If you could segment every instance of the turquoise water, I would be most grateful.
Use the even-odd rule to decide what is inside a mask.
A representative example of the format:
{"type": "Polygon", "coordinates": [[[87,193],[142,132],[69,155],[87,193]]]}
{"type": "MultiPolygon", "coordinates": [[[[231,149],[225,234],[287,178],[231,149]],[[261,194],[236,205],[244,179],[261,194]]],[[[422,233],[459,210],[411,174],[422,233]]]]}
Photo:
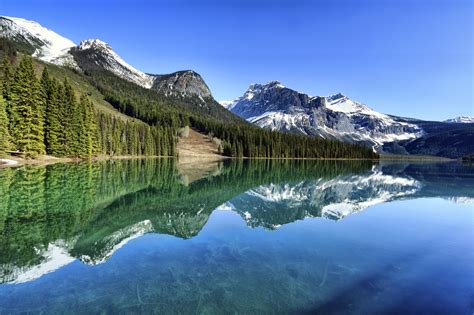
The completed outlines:
{"type": "Polygon", "coordinates": [[[186,174],[171,160],[144,160],[70,165],[56,165],[40,168],[0,169],[0,313],[85,314],[163,313],[168,314],[286,313],[355,314],[473,314],[474,308],[474,168],[456,163],[440,164],[374,164],[362,162],[259,161],[229,162],[212,165],[198,176],[186,174]]]}

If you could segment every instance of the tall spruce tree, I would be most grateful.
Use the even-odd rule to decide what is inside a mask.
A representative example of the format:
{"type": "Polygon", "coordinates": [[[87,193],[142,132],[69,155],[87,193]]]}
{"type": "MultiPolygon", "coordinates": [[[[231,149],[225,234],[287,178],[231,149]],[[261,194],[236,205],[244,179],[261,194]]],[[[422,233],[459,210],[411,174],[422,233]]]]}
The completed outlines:
{"type": "Polygon", "coordinates": [[[3,59],[2,66],[2,71],[3,75],[2,80],[2,93],[3,97],[6,102],[6,111],[8,119],[7,124],[9,131],[11,131],[12,114],[11,107],[11,88],[13,81],[14,77],[12,68],[11,63],[6,54],[3,59]]]}
{"type": "Polygon", "coordinates": [[[41,80],[41,85],[43,90],[45,106],[44,139],[47,153],[56,156],[65,156],[64,148],[61,141],[64,133],[63,127],[64,127],[61,121],[62,116],[61,113],[61,96],[62,91],[60,83],[54,78],[50,78],[47,68],[44,68],[41,80]]]}
{"type": "Polygon", "coordinates": [[[85,157],[90,158],[97,150],[97,136],[96,121],[94,116],[93,105],[91,101],[84,95],[82,95],[80,101],[80,105],[78,109],[81,113],[82,118],[81,125],[81,129],[79,134],[80,142],[81,146],[79,155],[85,157]]]}
{"type": "Polygon", "coordinates": [[[4,155],[6,151],[10,149],[10,137],[8,127],[8,118],[6,110],[6,101],[4,100],[2,95],[0,95],[0,156],[4,155]]]}
{"type": "Polygon", "coordinates": [[[47,86],[44,85],[48,81],[45,79],[43,83],[43,88],[47,90],[46,97],[45,128],[45,144],[47,153],[52,155],[59,156],[65,155],[64,148],[62,144],[63,130],[63,125],[61,122],[61,115],[60,100],[62,91],[60,83],[55,79],[50,80],[47,86]]]}
{"type": "Polygon", "coordinates": [[[13,137],[15,148],[26,154],[26,157],[35,157],[39,154],[45,154],[43,124],[44,126],[44,101],[41,88],[34,71],[33,62],[31,57],[24,57],[17,68],[15,74],[11,92],[11,136],[13,137]]]}
{"type": "Polygon", "coordinates": [[[61,101],[62,116],[63,120],[64,130],[63,129],[64,134],[62,146],[63,146],[65,155],[75,155],[78,151],[79,144],[79,140],[77,136],[77,129],[81,127],[77,125],[77,121],[78,117],[74,117],[77,113],[77,107],[78,107],[75,93],[68,79],[66,78],[63,84],[63,91],[61,101]]]}
{"type": "Polygon", "coordinates": [[[4,56],[2,63],[2,74],[3,72],[2,82],[3,88],[2,93],[5,100],[9,100],[10,99],[11,87],[13,79],[13,72],[12,68],[11,63],[7,56],[4,56]]]}

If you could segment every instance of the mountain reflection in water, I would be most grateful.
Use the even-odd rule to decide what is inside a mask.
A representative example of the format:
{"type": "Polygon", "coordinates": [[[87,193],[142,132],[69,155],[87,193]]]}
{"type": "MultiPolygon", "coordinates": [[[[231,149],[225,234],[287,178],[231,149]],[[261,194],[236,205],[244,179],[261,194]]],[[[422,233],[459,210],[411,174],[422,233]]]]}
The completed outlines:
{"type": "Polygon", "coordinates": [[[201,232],[214,210],[230,210],[240,216],[250,228],[261,227],[268,233],[284,225],[311,217],[326,220],[342,220],[347,216],[377,204],[400,200],[435,197],[461,203],[472,203],[474,199],[474,170],[470,167],[455,163],[431,164],[377,164],[359,161],[229,161],[212,163],[209,172],[201,172],[200,177],[188,176],[176,166],[173,159],[153,159],[104,162],[88,164],[53,165],[45,167],[24,167],[16,169],[0,169],[0,283],[11,284],[24,283],[35,280],[75,261],[88,265],[97,265],[105,262],[130,241],[149,233],[165,234],[184,239],[193,238],[201,232]]]}

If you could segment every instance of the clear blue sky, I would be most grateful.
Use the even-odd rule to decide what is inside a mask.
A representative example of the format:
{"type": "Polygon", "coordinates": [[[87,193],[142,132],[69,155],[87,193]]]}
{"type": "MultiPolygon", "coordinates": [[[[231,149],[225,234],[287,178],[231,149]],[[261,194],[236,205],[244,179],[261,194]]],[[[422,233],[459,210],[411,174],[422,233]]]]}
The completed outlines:
{"type": "Polygon", "coordinates": [[[473,94],[473,5],[471,0],[328,0],[324,1],[276,0],[239,0],[95,1],[47,1],[0,0],[0,14],[34,20],[76,42],[89,38],[99,38],[107,42],[127,61],[142,71],[154,73],[166,73],[184,69],[193,69],[202,74],[217,100],[229,100],[243,94],[249,84],[280,80],[284,85],[312,95],[328,95],[341,92],[382,112],[411,117],[440,120],[460,115],[474,115],[473,94]]]}

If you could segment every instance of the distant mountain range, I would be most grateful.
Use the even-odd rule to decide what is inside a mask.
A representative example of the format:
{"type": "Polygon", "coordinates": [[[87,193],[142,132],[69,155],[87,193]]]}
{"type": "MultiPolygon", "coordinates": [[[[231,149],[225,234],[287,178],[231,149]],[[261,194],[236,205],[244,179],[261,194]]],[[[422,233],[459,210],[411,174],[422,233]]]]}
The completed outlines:
{"type": "Polygon", "coordinates": [[[340,93],[329,96],[311,96],[286,87],[277,81],[272,81],[266,84],[252,84],[242,96],[231,102],[227,101],[221,102],[224,107],[257,126],[274,130],[289,132],[355,143],[361,143],[371,146],[375,151],[383,153],[436,155],[453,158],[459,157],[474,152],[474,117],[460,117],[441,122],[420,120],[379,113],[362,103],[355,101],[340,93]]]}
{"type": "MultiPolygon", "coordinates": [[[[265,84],[252,84],[242,96],[231,102],[222,102],[223,106],[236,115],[259,127],[280,131],[367,145],[378,153],[433,155],[454,158],[465,156],[474,153],[474,118],[462,116],[441,122],[400,117],[377,112],[366,105],[339,93],[331,96],[311,96],[286,87],[276,80],[265,84]]],[[[207,99],[214,103],[210,89],[199,74],[191,70],[179,71],[169,74],[151,74],[142,72],[126,62],[106,43],[98,39],[83,40],[79,45],[46,28],[35,22],[13,17],[0,17],[0,36],[13,41],[24,51],[43,61],[85,72],[106,70],[123,79],[166,96],[176,96],[185,97],[196,96],[205,104],[207,99]]],[[[207,109],[218,112],[220,108],[211,104],[207,109]]]]}

